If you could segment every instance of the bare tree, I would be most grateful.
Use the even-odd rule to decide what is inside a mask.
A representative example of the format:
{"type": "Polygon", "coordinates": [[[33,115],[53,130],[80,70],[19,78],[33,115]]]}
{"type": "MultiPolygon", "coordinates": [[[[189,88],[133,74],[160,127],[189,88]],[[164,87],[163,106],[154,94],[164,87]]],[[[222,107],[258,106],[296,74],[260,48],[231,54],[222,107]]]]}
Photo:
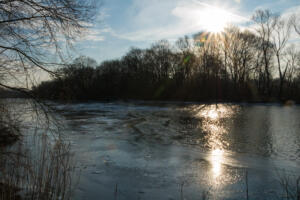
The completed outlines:
{"type": "Polygon", "coordinates": [[[284,65],[282,57],[283,57],[283,52],[286,46],[290,36],[292,25],[292,23],[291,18],[287,20],[283,20],[281,16],[274,16],[272,20],[274,24],[274,31],[272,37],[272,46],[276,57],[280,83],[279,88],[279,98],[281,98],[283,86],[286,77],[286,73],[288,69],[289,65],[289,63],[285,63],[285,65],[284,65]]]}
{"type": "Polygon", "coordinates": [[[255,22],[257,26],[256,31],[258,34],[261,40],[261,44],[260,45],[263,59],[264,69],[264,87],[265,93],[266,91],[270,97],[271,94],[271,75],[272,77],[271,71],[272,71],[271,67],[272,67],[271,63],[273,55],[272,48],[272,35],[274,31],[274,20],[272,20],[273,14],[268,10],[257,10],[253,16],[252,18],[254,22],[255,22]]]}
{"type": "Polygon", "coordinates": [[[299,16],[295,15],[294,15],[290,18],[292,18],[292,23],[295,31],[299,36],[300,34],[300,29],[299,16]]]}
{"type": "Polygon", "coordinates": [[[289,88],[290,88],[293,86],[291,85],[297,77],[298,71],[299,71],[300,57],[300,51],[298,50],[296,50],[295,45],[291,44],[293,45],[288,46],[284,52],[284,61],[286,64],[287,65],[286,70],[286,79],[285,79],[287,83],[289,88]]]}
{"type": "Polygon", "coordinates": [[[181,72],[182,72],[183,77],[181,78],[186,79],[187,79],[191,77],[192,71],[193,70],[192,66],[194,63],[195,58],[194,54],[193,50],[194,52],[193,46],[191,40],[188,36],[184,36],[186,37],[180,38],[176,41],[176,49],[178,52],[178,56],[180,57],[178,67],[180,69],[176,69],[181,72]]]}
{"type": "Polygon", "coordinates": [[[224,56],[226,61],[226,65],[232,81],[233,81],[235,88],[237,84],[243,85],[250,77],[250,73],[255,67],[254,61],[256,49],[256,43],[255,45],[257,39],[255,35],[248,31],[241,32],[239,28],[235,27],[231,27],[225,31],[225,38],[223,42],[224,50],[224,56]]]}
{"type": "Polygon", "coordinates": [[[96,15],[98,4],[93,0],[5,0],[1,0],[0,5],[0,86],[12,89],[16,84],[9,84],[13,79],[19,81],[19,84],[25,89],[31,86],[34,77],[29,76],[31,70],[39,69],[48,73],[53,73],[52,67],[56,62],[58,58],[63,59],[64,52],[69,51],[73,41],[81,35],[85,29],[89,27],[96,15]]]}

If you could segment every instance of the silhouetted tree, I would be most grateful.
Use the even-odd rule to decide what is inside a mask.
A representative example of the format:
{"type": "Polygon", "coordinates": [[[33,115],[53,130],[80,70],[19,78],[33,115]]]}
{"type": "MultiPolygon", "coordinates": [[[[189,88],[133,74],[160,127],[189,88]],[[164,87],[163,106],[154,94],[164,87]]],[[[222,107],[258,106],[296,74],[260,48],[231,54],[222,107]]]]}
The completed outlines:
{"type": "Polygon", "coordinates": [[[252,18],[254,22],[255,22],[257,26],[256,30],[261,40],[259,46],[261,48],[262,58],[262,62],[265,68],[261,70],[261,78],[263,82],[263,92],[265,92],[270,96],[272,91],[271,90],[272,67],[273,52],[272,51],[272,35],[274,31],[275,23],[273,19],[272,21],[273,14],[268,10],[257,10],[253,16],[252,18]]]}
{"type": "Polygon", "coordinates": [[[275,16],[272,18],[274,25],[274,32],[272,38],[272,44],[273,50],[275,54],[277,62],[277,66],[279,74],[279,81],[280,79],[279,88],[279,99],[281,98],[283,86],[289,66],[290,66],[288,62],[287,63],[283,63],[283,61],[282,57],[284,56],[283,53],[284,51],[290,36],[292,26],[292,22],[291,19],[287,20],[281,18],[283,17],[280,16],[275,16]]]}
{"type": "Polygon", "coordinates": [[[41,84],[35,91],[42,96],[41,88],[54,88],[54,98],[60,98],[58,92],[61,87],[70,99],[84,100],[89,99],[124,99],[179,100],[214,101],[268,101],[274,99],[291,99],[300,100],[300,93],[299,58],[299,53],[287,43],[292,20],[285,21],[278,16],[273,15],[270,11],[257,11],[252,19],[256,22],[256,33],[248,30],[242,30],[237,27],[231,26],[226,28],[223,33],[218,34],[201,32],[190,38],[186,36],[177,40],[174,45],[165,40],[156,42],[150,48],[144,49],[133,48],[120,59],[105,61],[95,68],[95,63],[92,59],[83,57],[75,59],[73,63],[57,71],[63,75],[63,79],[54,78],[53,81],[41,84]],[[274,75],[275,70],[279,71],[278,76],[274,75]],[[68,86],[66,88],[60,86],[68,86]]]}

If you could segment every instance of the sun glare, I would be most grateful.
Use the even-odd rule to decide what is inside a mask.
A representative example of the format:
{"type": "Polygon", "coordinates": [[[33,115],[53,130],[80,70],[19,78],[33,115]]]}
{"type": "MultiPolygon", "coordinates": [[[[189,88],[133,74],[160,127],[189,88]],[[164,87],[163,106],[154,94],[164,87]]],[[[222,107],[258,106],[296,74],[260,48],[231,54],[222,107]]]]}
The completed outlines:
{"type": "Polygon", "coordinates": [[[213,176],[216,178],[220,175],[222,170],[222,166],[223,154],[224,153],[223,150],[219,149],[216,149],[211,152],[211,156],[212,168],[213,176]]]}
{"type": "Polygon", "coordinates": [[[223,31],[227,24],[229,24],[232,20],[233,22],[233,15],[230,13],[220,8],[209,6],[211,7],[209,7],[202,11],[200,18],[201,22],[200,23],[207,32],[218,33],[223,31]]]}

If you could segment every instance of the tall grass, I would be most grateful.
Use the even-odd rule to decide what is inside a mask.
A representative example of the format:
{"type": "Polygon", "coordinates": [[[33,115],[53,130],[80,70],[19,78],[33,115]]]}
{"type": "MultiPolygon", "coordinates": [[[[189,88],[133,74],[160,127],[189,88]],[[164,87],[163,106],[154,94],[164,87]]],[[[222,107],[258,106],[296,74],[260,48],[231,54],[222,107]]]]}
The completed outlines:
{"type": "Polygon", "coordinates": [[[69,145],[60,140],[51,141],[46,134],[39,137],[39,143],[35,143],[31,149],[26,149],[23,144],[18,144],[17,150],[10,151],[2,150],[0,160],[0,200],[16,200],[22,198],[22,199],[39,200],[70,199],[73,189],[72,181],[75,169],[69,145]]]}
{"type": "Polygon", "coordinates": [[[73,179],[75,170],[73,156],[70,150],[70,146],[62,137],[58,128],[52,128],[58,124],[55,120],[51,122],[50,117],[41,108],[25,102],[22,106],[14,105],[12,111],[7,104],[1,104],[0,107],[4,112],[0,112],[0,123],[3,118],[3,127],[7,127],[12,135],[17,132],[28,132],[20,140],[12,145],[4,145],[0,146],[0,200],[17,200],[21,199],[36,200],[64,200],[71,199],[74,184],[73,179]],[[17,124],[17,119],[20,119],[17,124]]]}
{"type": "Polygon", "coordinates": [[[0,145],[5,145],[10,144],[14,142],[18,139],[20,135],[19,128],[19,121],[17,117],[13,115],[9,111],[5,106],[5,105],[0,102],[0,145]]]}

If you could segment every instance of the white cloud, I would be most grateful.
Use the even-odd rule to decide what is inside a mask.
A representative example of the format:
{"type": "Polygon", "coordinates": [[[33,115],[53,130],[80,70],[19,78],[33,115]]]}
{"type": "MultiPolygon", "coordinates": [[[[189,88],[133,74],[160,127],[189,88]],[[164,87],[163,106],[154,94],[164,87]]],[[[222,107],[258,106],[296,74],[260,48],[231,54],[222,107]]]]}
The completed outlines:
{"type": "Polygon", "coordinates": [[[104,34],[112,32],[112,29],[107,25],[103,25],[100,27],[96,27],[100,25],[99,24],[104,22],[104,20],[111,16],[108,14],[108,10],[104,7],[102,7],[101,10],[100,10],[96,20],[94,23],[82,23],[83,26],[87,27],[86,31],[83,31],[82,35],[80,39],[81,43],[83,41],[101,41],[105,40],[105,38],[104,34]]]}
{"type": "Polygon", "coordinates": [[[101,41],[105,40],[105,37],[101,35],[89,35],[83,38],[85,39],[83,40],[88,41],[101,41]]]}
{"type": "Polygon", "coordinates": [[[154,0],[150,6],[144,5],[145,0],[139,0],[140,2],[135,4],[135,10],[138,10],[134,16],[132,16],[132,22],[135,26],[129,31],[115,32],[113,35],[123,39],[134,41],[153,41],[161,39],[174,39],[187,34],[195,33],[199,31],[203,31],[210,23],[219,23],[214,16],[208,16],[210,10],[219,11],[226,17],[226,19],[222,18],[221,20],[234,24],[242,23],[249,20],[237,14],[232,14],[235,12],[225,8],[222,9],[222,5],[214,5],[206,3],[202,1],[188,0],[181,0],[173,1],[165,0],[164,4],[160,4],[159,1],[154,0]]]}
{"type": "Polygon", "coordinates": [[[232,12],[227,8],[222,8],[222,6],[214,5],[210,5],[210,4],[198,1],[193,1],[193,4],[185,4],[178,6],[172,11],[173,15],[179,17],[182,22],[186,25],[191,26],[196,26],[196,28],[201,29],[205,29],[210,27],[215,26],[221,25],[224,26],[224,24],[238,24],[247,21],[248,19],[239,15],[235,14],[232,12]]]}
{"type": "MultiPolygon", "coordinates": [[[[292,16],[296,17],[296,21],[300,22],[300,14],[299,16],[300,10],[300,6],[295,6],[297,7],[292,7],[282,11],[281,13],[274,13],[276,14],[280,14],[281,18],[287,22],[292,19],[291,18],[292,16]]],[[[300,35],[296,33],[295,29],[292,26],[291,31],[288,43],[291,44],[295,44],[296,48],[300,48],[299,43],[300,45],[300,35]]],[[[247,29],[252,31],[255,33],[258,28],[259,30],[259,26],[256,24],[254,23],[252,23],[247,26],[243,27],[242,30],[245,29],[247,29]]],[[[276,37],[275,33],[273,31],[273,37],[276,37]]],[[[264,9],[266,9],[265,7],[264,9]]],[[[271,11],[272,13],[272,10],[271,11]]],[[[300,23],[299,24],[300,26],[300,23]]]]}
{"type": "MultiPolygon", "coordinates": [[[[283,11],[281,15],[283,19],[288,20],[290,20],[288,19],[294,16],[296,20],[296,22],[300,22],[300,14],[299,16],[300,10],[300,6],[295,6],[297,7],[293,7],[288,9],[284,11],[283,11]]],[[[299,42],[300,38],[299,33],[298,35],[292,27],[292,31],[290,37],[290,41],[297,42],[298,42],[299,45],[299,42]]],[[[300,26],[300,23],[299,24],[300,26]]]]}
{"type": "Polygon", "coordinates": [[[293,15],[299,15],[300,11],[300,6],[296,6],[291,8],[284,10],[286,11],[283,11],[281,15],[284,17],[289,17],[293,15]]]}
{"type": "Polygon", "coordinates": [[[105,38],[99,30],[89,30],[82,39],[84,41],[103,41],[105,38]]]}
{"type": "Polygon", "coordinates": [[[81,41],[101,41],[105,40],[105,38],[104,34],[107,33],[111,33],[113,32],[111,28],[109,27],[105,27],[103,28],[93,29],[89,29],[84,33],[82,39],[81,37],[81,41]]]}

